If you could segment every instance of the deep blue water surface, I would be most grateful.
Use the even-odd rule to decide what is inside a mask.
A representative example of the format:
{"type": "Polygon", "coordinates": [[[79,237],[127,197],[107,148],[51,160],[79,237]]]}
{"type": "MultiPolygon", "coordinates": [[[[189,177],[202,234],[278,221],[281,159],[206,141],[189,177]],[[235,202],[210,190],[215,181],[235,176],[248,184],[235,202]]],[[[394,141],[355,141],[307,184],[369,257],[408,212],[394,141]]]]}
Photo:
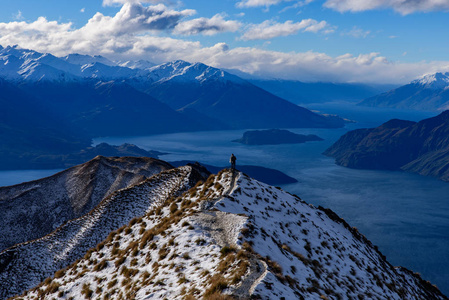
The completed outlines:
{"type": "MultiPolygon", "coordinates": [[[[171,153],[160,158],[167,161],[184,160],[194,160],[218,166],[227,166],[230,153],[237,155],[237,164],[250,164],[278,169],[297,179],[298,183],[281,186],[286,190],[299,196],[310,203],[330,208],[355,227],[376,245],[393,265],[401,265],[421,274],[426,279],[437,285],[444,293],[449,294],[449,184],[436,179],[400,172],[361,170],[354,170],[335,165],[332,158],[324,157],[321,153],[347,131],[351,129],[376,126],[392,118],[419,120],[433,115],[432,114],[383,109],[351,107],[341,104],[316,104],[312,109],[338,114],[358,122],[341,129],[289,129],[295,133],[315,134],[325,139],[321,142],[311,142],[303,144],[267,146],[248,146],[229,142],[240,137],[245,130],[171,134],[140,137],[116,137],[95,139],[95,143],[105,142],[117,145],[126,142],[135,144],[143,148],[171,153]]],[[[4,172],[0,172],[0,185],[4,185],[5,179],[4,172]]],[[[14,179],[16,175],[10,173],[5,176],[14,179]]]]}

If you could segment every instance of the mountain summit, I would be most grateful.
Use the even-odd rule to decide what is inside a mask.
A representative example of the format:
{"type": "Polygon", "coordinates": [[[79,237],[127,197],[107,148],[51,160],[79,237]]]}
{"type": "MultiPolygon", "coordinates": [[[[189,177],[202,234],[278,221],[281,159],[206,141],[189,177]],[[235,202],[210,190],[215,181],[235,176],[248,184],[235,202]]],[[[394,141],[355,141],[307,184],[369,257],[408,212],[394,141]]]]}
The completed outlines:
{"type": "Polygon", "coordinates": [[[447,73],[440,73],[430,74],[426,75],[421,78],[414,81],[413,80],[411,84],[419,85],[425,88],[430,89],[438,90],[439,89],[448,89],[449,87],[449,72],[445,72],[447,73]]]}

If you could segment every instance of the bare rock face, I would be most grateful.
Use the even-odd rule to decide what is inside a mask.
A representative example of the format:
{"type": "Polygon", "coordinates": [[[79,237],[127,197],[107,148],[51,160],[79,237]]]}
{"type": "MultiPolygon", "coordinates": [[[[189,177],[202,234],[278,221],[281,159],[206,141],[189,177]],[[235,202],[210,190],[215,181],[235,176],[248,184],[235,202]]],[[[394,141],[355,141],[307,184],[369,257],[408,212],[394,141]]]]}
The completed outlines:
{"type": "Polygon", "coordinates": [[[370,129],[360,129],[349,132],[341,137],[336,143],[326,150],[324,154],[335,158],[337,164],[351,168],[368,169],[401,170],[439,178],[449,182],[449,161],[447,157],[449,150],[449,111],[445,111],[438,116],[417,122],[398,120],[391,120],[376,128],[370,129]]]}
{"type": "Polygon", "coordinates": [[[98,156],[89,162],[76,166],[46,178],[13,186],[0,188],[0,251],[16,244],[39,238],[51,232],[64,223],[72,219],[78,218],[93,209],[101,200],[115,191],[140,182],[162,171],[173,168],[170,164],[156,159],[148,158],[109,158],[98,156]]]}

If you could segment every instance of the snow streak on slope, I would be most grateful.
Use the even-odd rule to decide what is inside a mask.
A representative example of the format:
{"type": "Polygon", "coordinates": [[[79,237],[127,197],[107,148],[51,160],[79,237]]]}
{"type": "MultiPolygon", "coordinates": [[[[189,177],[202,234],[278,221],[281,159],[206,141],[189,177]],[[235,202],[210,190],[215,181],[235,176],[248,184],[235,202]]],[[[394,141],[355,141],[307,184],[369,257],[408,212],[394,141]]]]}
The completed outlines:
{"type": "Polygon", "coordinates": [[[178,82],[195,82],[202,83],[209,80],[214,81],[224,81],[222,82],[230,81],[236,83],[246,83],[246,81],[236,76],[219,69],[200,63],[191,64],[181,60],[174,61],[153,67],[147,70],[150,72],[149,77],[153,82],[161,83],[169,81],[178,82]]]}
{"type": "Polygon", "coordinates": [[[60,271],[33,290],[26,292],[20,299],[51,299],[55,297],[78,297],[116,299],[222,299],[244,298],[279,299],[447,299],[435,288],[407,270],[392,267],[369,241],[330,211],[316,208],[287,193],[256,181],[242,174],[224,171],[180,196],[168,199],[164,205],[155,207],[142,218],[135,219],[126,226],[110,234],[108,238],[76,263],[60,271]]]}
{"type": "Polygon", "coordinates": [[[83,256],[87,250],[95,246],[107,237],[110,232],[128,223],[134,218],[143,215],[153,207],[163,205],[167,199],[181,193],[191,187],[200,177],[192,167],[182,167],[166,171],[154,176],[139,184],[117,191],[105,199],[94,209],[83,217],[70,221],[51,234],[37,240],[17,245],[0,253],[0,298],[11,296],[19,293],[37,284],[58,270],[65,267],[83,256]]]}
{"type": "Polygon", "coordinates": [[[426,75],[419,79],[412,81],[412,84],[419,85],[423,86],[425,88],[438,90],[436,89],[447,89],[449,86],[449,72],[445,72],[447,73],[438,73],[430,74],[426,75]]]}

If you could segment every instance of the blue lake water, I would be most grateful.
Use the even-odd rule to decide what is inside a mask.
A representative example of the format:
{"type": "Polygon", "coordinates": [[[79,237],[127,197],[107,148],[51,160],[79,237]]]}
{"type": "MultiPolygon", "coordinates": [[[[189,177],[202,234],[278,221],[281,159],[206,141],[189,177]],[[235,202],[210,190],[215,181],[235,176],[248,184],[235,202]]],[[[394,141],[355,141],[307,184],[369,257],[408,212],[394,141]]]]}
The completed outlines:
{"type": "MultiPolygon", "coordinates": [[[[332,158],[324,157],[321,153],[347,131],[357,128],[376,126],[392,118],[420,120],[433,114],[383,109],[360,108],[348,107],[344,105],[328,105],[318,104],[310,108],[340,115],[361,122],[350,124],[344,129],[289,129],[295,133],[315,134],[325,139],[324,141],[292,145],[260,146],[248,146],[230,142],[242,136],[243,130],[169,134],[140,137],[109,137],[95,139],[95,143],[105,142],[117,145],[127,142],[135,144],[145,149],[150,149],[170,153],[160,158],[167,161],[184,160],[194,160],[217,166],[227,166],[230,153],[237,155],[237,169],[239,164],[250,164],[278,169],[297,179],[298,183],[281,186],[286,190],[299,196],[306,201],[313,204],[331,208],[351,225],[356,227],[375,244],[393,265],[401,265],[421,274],[426,279],[437,285],[445,293],[449,295],[449,184],[436,179],[400,172],[361,170],[348,169],[335,165],[332,158]]],[[[0,172],[0,185],[4,185],[4,172],[0,172]]]]}

